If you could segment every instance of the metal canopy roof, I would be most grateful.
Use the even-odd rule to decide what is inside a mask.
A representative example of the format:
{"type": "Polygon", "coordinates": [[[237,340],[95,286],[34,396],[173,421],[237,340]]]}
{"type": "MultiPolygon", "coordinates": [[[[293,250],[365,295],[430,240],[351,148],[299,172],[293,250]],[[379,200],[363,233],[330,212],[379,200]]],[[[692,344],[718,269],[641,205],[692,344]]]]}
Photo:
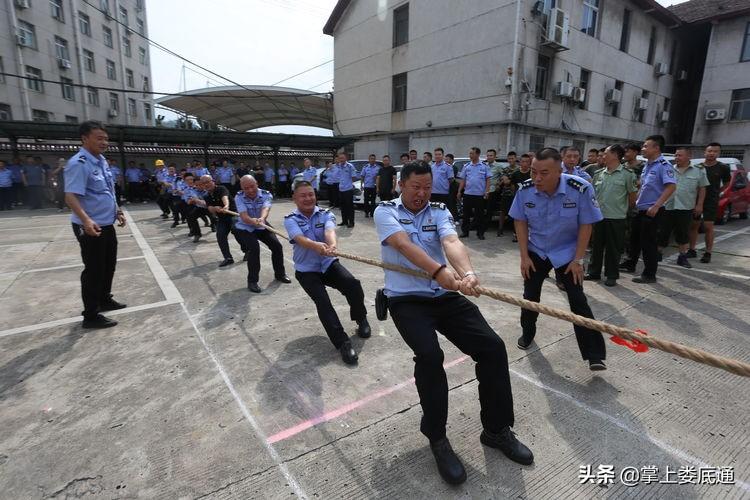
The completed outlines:
{"type": "Polygon", "coordinates": [[[267,86],[223,86],[187,91],[178,96],[165,96],[154,101],[159,104],[206,121],[220,124],[235,130],[243,131],[277,125],[298,125],[311,126],[329,129],[333,129],[333,111],[331,95],[290,88],[267,86]]]}

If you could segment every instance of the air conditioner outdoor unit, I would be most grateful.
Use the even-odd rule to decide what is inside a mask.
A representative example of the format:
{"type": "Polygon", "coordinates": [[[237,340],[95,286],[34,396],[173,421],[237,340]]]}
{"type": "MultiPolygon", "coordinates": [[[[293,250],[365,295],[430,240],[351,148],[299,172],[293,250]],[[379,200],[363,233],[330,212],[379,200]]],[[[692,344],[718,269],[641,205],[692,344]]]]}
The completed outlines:
{"type": "Polygon", "coordinates": [[[622,91],[617,89],[613,88],[607,90],[605,98],[606,102],[611,104],[620,102],[622,97],[622,91]]]}
{"type": "Polygon", "coordinates": [[[659,116],[659,120],[661,123],[665,123],[669,121],[669,117],[670,115],[669,111],[662,111],[659,116]]]}
{"type": "Polygon", "coordinates": [[[726,108],[706,108],[704,117],[706,121],[711,121],[724,120],[726,116],[726,108]]]}
{"type": "Polygon", "coordinates": [[[656,76],[662,76],[668,74],[668,69],[669,71],[668,65],[665,63],[656,63],[654,67],[656,76]]]}
{"type": "Polygon", "coordinates": [[[114,109],[109,109],[108,114],[109,117],[113,118],[118,116],[118,110],[114,109]]]}
{"type": "Polygon", "coordinates": [[[71,67],[71,61],[67,59],[58,58],[58,64],[59,68],[64,69],[70,69],[71,67]]]}
{"type": "Polygon", "coordinates": [[[688,77],[688,72],[685,70],[680,70],[677,75],[677,80],[680,81],[687,81],[688,77]]]}
{"type": "Polygon", "coordinates": [[[548,15],[544,45],[548,45],[556,50],[566,50],[570,47],[568,46],[569,28],[569,15],[561,9],[553,8],[548,15]]]}
{"type": "Polygon", "coordinates": [[[639,98],[637,97],[635,101],[635,106],[637,110],[644,110],[648,109],[648,99],[644,98],[639,98]]]}
{"type": "Polygon", "coordinates": [[[582,103],[585,101],[586,93],[586,89],[578,87],[575,87],[573,91],[572,100],[575,102],[582,103]]]}
{"type": "Polygon", "coordinates": [[[26,9],[30,7],[30,3],[29,0],[15,0],[14,4],[17,8],[22,9],[26,9]]]}
{"type": "Polygon", "coordinates": [[[564,98],[569,98],[573,96],[574,88],[572,83],[560,81],[555,83],[554,90],[554,96],[564,98]]]}

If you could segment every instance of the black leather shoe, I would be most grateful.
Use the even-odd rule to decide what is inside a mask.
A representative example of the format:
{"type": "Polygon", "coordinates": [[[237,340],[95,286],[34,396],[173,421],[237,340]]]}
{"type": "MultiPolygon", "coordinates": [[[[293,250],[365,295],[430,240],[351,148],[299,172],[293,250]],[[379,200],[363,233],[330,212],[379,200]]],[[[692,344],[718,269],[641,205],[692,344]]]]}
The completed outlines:
{"type": "Polygon", "coordinates": [[[635,266],[632,262],[628,261],[623,261],[619,266],[619,270],[625,271],[627,272],[634,273],[635,271],[635,266]]]}
{"type": "Polygon", "coordinates": [[[589,362],[589,367],[591,371],[603,371],[607,369],[605,364],[604,361],[596,359],[590,359],[589,362]]]}
{"type": "Polygon", "coordinates": [[[499,449],[510,459],[515,462],[525,465],[531,465],[534,460],[533,454],[530,449],[518,440],[510,427],[507,426],[498,433],[493,433],[486,430],[483,430],[480,436],[480,442],[485,445],[494,448],[499,449]]]}
{"type": "Polygon", "coordinates": [[[280,282],[283,283],[288,284],[292,283],[291,279],[286,275],[282,275],[282,276],[275,277],[275,280],[280,282]]]}
{"type": "Polygon", "coordinates": [[[100,311],[103,312],[116,310],[123,309],[127,307],[127,305],[116,301],[113,299],[104,302],[100,307],[100,311]]]}
{"type": "Polygon", "coordinates": [[[355,224],[353,223],[349,223],[351,224],[347,224],[347,228],[354,228],[355,224]]]}
{"type": "Polygon", "coordinates": [[[613,287],[617,285],[617,280],[613,278],[607,278],[605,281],[605,286],[609,287],[613,287]]]}
{"type": "Polygon", "coordinates": [[[170,227],[172,228],[176,228],[179,224],[178,222],[173,222],[170,227]]]}
{"type": "Polygon", "coordinates": [[[339,350],[343,361],[347,364],[352,365],[357,364],[358,356],[352,346],[351,341],[347,340],[340,346],[339,350]]]}
{"type": "Polygon", "coordinates": [[[701,263],[710,263],[711,261],[711,253],[709,252],[704,252],[700,260],[701,263]]]}
{"type": "Polygon", "coordinates": [[[385,294],[383,288],[376,290],[375,302],[375,306],[376,316],[379,321],[385,321],[388,316],[388,298],[385,294]]]}
{"type": "Polygon", "coordinates": [[[248,287],[247,287],[250,292],[257,293],[261,293],[261,289],[258,285],[257,283],[248,283],[248,287]]]}
{"type": "Polygon", "coordinates": [[[193,237],[193,241],[194,243],[198,243],[201,237],[201,235],[199,234],[195,234],[193,237]]]}
{"type": "Polygon", "coordinates": [[[697,258],[697,253],[695,249],[689,249],[686,254],[687,257],[690,258],[697,258]]]}
{"type": "Polygon", "coordinates": [[[465,469],[459,458],[452,448],[447,438],[443,438],[430,444],[430,447],[435,459],[439,474],[446,482],[453,485],[457,485],[465,482],[467,477],[465,469]]]}
{"type": "Polygon", "coordinates": [[[524,350],[528,349],[531,344],[533,341],[533,339],[528,338],[522,335],[518,338],[517,343],[517,347],[520,349],[524,350]]]}
{"type": "Polygon", "coordinates": [[[86,329],[101,329],[108,328],[116,326],[118,322],[110,319],[98,313],[96,316],[88,319],[84,319],[81,326],[86,329]]]}
{"type": "Polygon", "coordinates": [[[642,275],[637,277],[632,278],[633,283],[647,284],[652,283],[656,283],[657,281],[656,277],[651,277],[642,275]]]}
{"type": "Polygon", "coordinates": [[[220,263],[218,267],[225,267],[234,264],[234,260],[230,258],[231,259],[225,259],[220,263]]]}
{"type": "Polygon", "coordinates": [[[371,335],[371,328],[366,318],[359,322],[358,321],[357,334],[360,338],[369,338],[371,335]]]}
{"type": "Polygon", "coordinates": [[[602,277],[598,275],[586,274],[584,277],[584,281],[599,281],[601,278],[602,277]]]}

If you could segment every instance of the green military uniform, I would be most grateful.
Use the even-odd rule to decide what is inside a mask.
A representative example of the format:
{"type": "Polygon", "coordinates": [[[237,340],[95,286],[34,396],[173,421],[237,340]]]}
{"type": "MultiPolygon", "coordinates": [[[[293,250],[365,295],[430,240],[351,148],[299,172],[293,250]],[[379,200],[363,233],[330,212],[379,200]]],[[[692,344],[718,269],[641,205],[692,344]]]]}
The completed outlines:
{"type": "Polygon", "coordinates": [[[593,248],[588,273],[592,279],[598,279],[601,274],[602,263],[604,262],[605,275],[608,279],[615,280],[619,278],[619,260],[624,248],[627,217],[629,210],[629,195],[637,191],[635,173],[621,165],[610,172],[606,167],[597,171],[592,181],[596,193],[596,197],[604,219],[593,226],[593,248]]]}

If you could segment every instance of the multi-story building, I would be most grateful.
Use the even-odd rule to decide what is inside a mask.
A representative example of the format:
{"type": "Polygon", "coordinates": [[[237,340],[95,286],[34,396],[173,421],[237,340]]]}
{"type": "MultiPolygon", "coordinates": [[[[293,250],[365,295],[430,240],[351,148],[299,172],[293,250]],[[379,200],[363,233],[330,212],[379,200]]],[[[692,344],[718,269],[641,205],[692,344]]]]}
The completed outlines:
{"type": "Polygon", "coordinates": [[[450,0],[389,0],[385,2],[339,0],[323,31],[334,37],[335,133],[356,136],[355,155],[364,157],[367,152],[396,153],[412,148],[425,151],[439,145],[462,156],[471,145],[523,151],[574,143],[582,148],[667,132],[678,43],[672,28],[680,23],[677,17],[654,0],[476,0],[467,3],[450,0]]]}
{"type": "Polygon", "coordinates": [[[28,120],[72,123],[92,119],[114,124],[153,125],[153,105],[151,91],[151,76],[147,30],[145,0],[0,0],[0,70],[5,76],[0,75],[0,120],[28,120]],[[9,75],[20,75],[27,78],[23,79],[9,75]]]}

